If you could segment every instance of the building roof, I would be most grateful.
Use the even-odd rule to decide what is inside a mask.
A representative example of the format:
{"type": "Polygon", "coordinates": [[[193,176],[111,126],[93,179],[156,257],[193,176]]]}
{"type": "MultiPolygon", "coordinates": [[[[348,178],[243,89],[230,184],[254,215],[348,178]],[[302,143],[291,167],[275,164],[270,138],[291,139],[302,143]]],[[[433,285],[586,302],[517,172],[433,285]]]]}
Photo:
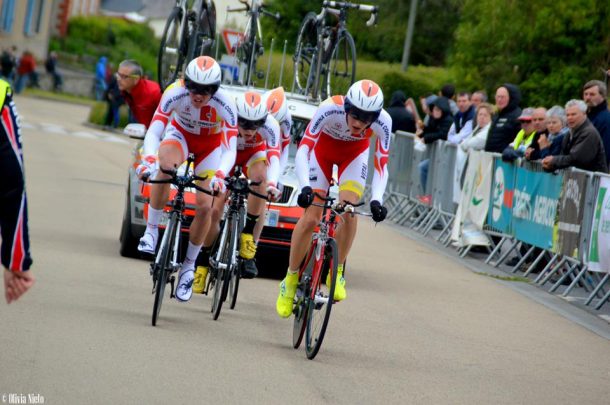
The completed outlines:
{"type": "Polygon", "coordinates": [[[175,4],[175,2],[166,0],[141,0],[143,7],[139,13],[145,17],[154,19],[159,18],[167,18],[175,4]]]}
{"type": "Polygon", "coordinates": [[[144,7],[143,0],[102,0],[100,6],[100,10],[115,13],[124,13],[137,12],[141,11],[144,7]]]}

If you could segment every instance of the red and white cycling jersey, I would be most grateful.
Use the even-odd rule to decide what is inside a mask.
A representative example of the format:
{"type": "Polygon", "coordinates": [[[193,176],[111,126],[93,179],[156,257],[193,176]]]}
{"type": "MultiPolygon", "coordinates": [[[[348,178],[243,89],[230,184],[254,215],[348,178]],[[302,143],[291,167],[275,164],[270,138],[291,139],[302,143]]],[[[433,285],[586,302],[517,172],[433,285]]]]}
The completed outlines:
{"type": "Polygon", "coordinates": [[[351,190],[362,196],[367,176],[368,149],[371,137],[376,136],[376,140],[374,160],[374,173],[372,183],[372,200],[382,201],[388,178],[387,166],[391,136],[391,116],[383,109],[377,120],[360,134],[352,134],[347,124],[347,118],[344,108],[344,96],[333,96],[322,103],[314,115],[307,128],[304,136],[299,146],[295,160],[297,174],[301,187],[309,186],[313,188],[326,190],[332,174],[332,164],[339,166],[339,183],[340,189],[351,190]]]}
{"type": "Polygon", "coordinates": [[[237,162],[247,169],[249,165],[258,160],[266,159],[268,163],[267,176],[267,181],[273,185],[277,185],[280,173],[280,126],[272,115],[268,114],[264,125],[260,127],[254,136],[248,140],[239,134],[237,138],[237,162]]]}
{"type": "Polygon", "coordinates": [[[281,133],[281,144],[280,167],[280,174],[285,170],[289,155],[289,146],[291,138],[292,118],[289,111],[287,111],[285,117],[279,122],[281,133]]]}
{"type": "Polygon", "coordinates": [[[146,134],[144,145],[144,155],[155,155],[162,139],[166,141],[173,141],[193,152],[201,151],[203,155],[198,157],[199,162],[207,156],[215,155],[214,159],[207,164],[206,171],[217,170],[228,173],[234,165],[236,154],[237,116],[234,99],[221,88],[214,94],[207,104],[200,108],[195,108],[191,103],[188,90],[184,87],[184,82],[180,80],[168,87],[164,93],[146,134]]]}

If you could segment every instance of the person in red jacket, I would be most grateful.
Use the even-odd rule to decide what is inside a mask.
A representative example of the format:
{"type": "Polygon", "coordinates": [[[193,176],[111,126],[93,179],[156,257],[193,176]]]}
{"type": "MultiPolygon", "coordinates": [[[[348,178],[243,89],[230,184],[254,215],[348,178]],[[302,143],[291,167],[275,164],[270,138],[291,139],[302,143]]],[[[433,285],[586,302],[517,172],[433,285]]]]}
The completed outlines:
{"type": "Polygon", "coordinates": [[[143,124],[148,128],[161,98],[162,94],[160,87],[156,82],[147,79],[143,77],[143,71],[141,65],[134,60],[124,60],[120,64],[116,74],[118,85],[125,101],[129,106],[134,118],[136,122],[143,124]]]}

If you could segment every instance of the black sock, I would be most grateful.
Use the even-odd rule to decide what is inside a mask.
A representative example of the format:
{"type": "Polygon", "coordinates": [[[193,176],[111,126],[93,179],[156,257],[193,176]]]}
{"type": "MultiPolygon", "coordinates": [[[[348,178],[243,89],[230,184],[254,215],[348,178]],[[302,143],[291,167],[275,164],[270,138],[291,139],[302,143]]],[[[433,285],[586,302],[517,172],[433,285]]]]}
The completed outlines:
{"type": "Polygon", "coordinates": [[[253,234],[254,228],[259,217],[258,215],[253,215],[249,213],[248,212],[245,226],[242,232],[244,233],[253,234]]]}
{"type": "Polygon", "coordinates": [[[211,246],[207,247],[203,246],[200,253],[197,258],[196,263],[197,266],[203,266],[208,267],[209,265],[209,261],[211,249],[212,248],[211,246]]]}

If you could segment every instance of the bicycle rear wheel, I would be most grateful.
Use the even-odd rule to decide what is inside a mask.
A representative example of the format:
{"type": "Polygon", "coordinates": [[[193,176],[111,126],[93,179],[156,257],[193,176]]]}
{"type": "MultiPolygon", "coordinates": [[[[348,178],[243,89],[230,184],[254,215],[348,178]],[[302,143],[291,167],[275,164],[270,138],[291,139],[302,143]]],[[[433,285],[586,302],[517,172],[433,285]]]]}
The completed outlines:
{"type": "Polygon", "coordinates": [[[169,16],[166,22],[160,45],[158,56],[158,81],[163,92],[167,86],[175,81],[181,69],[184,62],[184,54],[186,46],[184,42],[186,39],[186,30],[182,23],[182,9],[178,7],[174,7],[169,16]]]}
{"type": "Polygon", "coordinates": [[[152,325],[155,327],[161,310],[165,287],[168,281],[168,277],[171,272],[170,266],[171,264],[171,252],[177,225],[177,215],[172,212],[169,223],[165,231],[157,257],[154,264],[153,278],[155,289],[155,294],[152,317],[152,325]]]}
{"type": "Polygon", "coordinates": [[[309,12],[302,21],[297,39],[294,57],[294,79],[295,89],[297,93],[305,95],[309,92],[311,85],[314,81],[310,76],[315,73],[314,61],[317,55],[317,21],[315,12],[309,12]]]}
{"type": "MultiPolygon", "coordinates": [[[[230,310],[235,308],[239,287],[241,272],[241,267],[243,264],[243,260],[239,259],[233,264],[230,275],[229,288],[230,306],[230,310]]],[[[239,245],[238,238],[241,233],[239,228],[242,228],[241,224],[236,220],[233,223],[235,228],[233,231],[233,235],[235,235],[235,248],[238,249],[239,245]]],[[[240,210],[240,215],[239,219],[244,218],[243,214],[243,210],[240,210]]]]}
{"type": "Polygon", "coordinates": [[[316,245],[316,241],[312,241],[310,248],[304,261],[303,262],[299,271],[300,275],[299,285],[297,286],[296,301],[293,312],[294,312],[293,331],[293,348],[298,349],[302,341],[307,324],[309,304],[310,288],[310,283],[313,266],[315,262],[314,255],[316,245]]]}
{"type": "Polygon", "coordinates": [[[355,81],[356,67],[356,51],[354,39],[349,32],[345,32],[338,39],[333,48],[329,62],[324,83],[321,91],[323,99],[335,95],[345,95],[350,87],[355,81]]]}
{"type": "Polygon", "coordinates": [[[220,258],[218,271],[214,290],[212,307],[213,319],[217,320],[221,311],[222,305],[227,296],[231,272],[233,265],[233,258],[235,247],[235,236],[233,232],[234,225],[234,218],[230,217],[225,220],[223,229],[221,232],[220,258]]]}
{"type": "Polygon", "coordinates": [[[215,8],[212,2],[212,11],[205,8],[200,9],[199,22],[192,22],[196,26],[193,30],[193,34],[189,40],[189,44],[186,61],[187,63],[199,56],[206,55],[211,56],[215,38],[215,31],[216,19],[215,8]]]}
{"type": "Polygon", "coordinates": [[[312,288],[308,310],[309,314],[307,321],[306,336],[306,354],[308,359],[313,359],[317,354],[322,344],[328,324],[332,307],[337,274],[338,256],[337,246],[334,239],[329,239],[326,246],[324,258],[321,270],[318,275],[317,279],[312,279],[311,284],[312,288]],[[330,272],[330,286],[326,286],[325,280],[322,278],[330,272]]]}

